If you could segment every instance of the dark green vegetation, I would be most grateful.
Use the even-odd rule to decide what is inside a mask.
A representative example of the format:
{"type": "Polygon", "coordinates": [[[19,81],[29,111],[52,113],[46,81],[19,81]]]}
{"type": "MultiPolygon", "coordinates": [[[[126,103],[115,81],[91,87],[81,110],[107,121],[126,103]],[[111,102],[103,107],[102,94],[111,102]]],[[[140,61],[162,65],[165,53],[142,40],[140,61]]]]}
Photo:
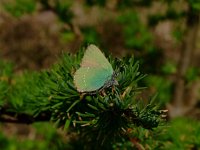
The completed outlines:
{"type": "MultiPolygon", "coordinates": [[[[119,85],[113,93],[111,88],[106,90],[105,97],[100,94],[92,96],[88,95],[84,97],[78,94],[72,82],[73,80],[72,75],[77,68],[83,53],[79,53],[76,57],[71,55],[64,55],[59,64],[55,64],[49,71],[44,71],[40,73],[32,72],[27,72],[22,75],[11,75],[12,71],[10,63],[4,64],[4,77],[7,80],[0,80],[6,84],[1,84],[1,91],[8,90],[4,93],[4,97],[1,101],[2,113],[9,114],[15,113],[15,121],[27,124],[39,121],[51,121],[58,127],[62,127],[62,132],[70,132],[69,137],[64,141],[55,131],[52,126],[45,123],[33,125],[37,130],[37,136],[43,136],[40,140],[36,139],[32,140],[23,140],[20,142],[16,142],[16,135],[7,139],[3,133],[1,136],[1,141],[6,150],[12,147],[19,148],[22,143],[26,149],[45,149],[49,147],[53,149],[61,148],[78,149],[82,148],[89,149],[96,146],[107,148],[133,148],[134,143],[138,147],[157,149],[198,147],[199,143],[198,137],[199,123],[185,119],[178,119],[169,124],[162,123],[161,114],[158,108],[158,102],[150,100],[147,105],[142,99],[137,99],[137,95],[143,91],[137,86],[137,82],[145,76],[139,74],[138,69],[138,63],[131,58],[125,58],[119,61],[109,58],[116,71],[116,69],[121,71],[117,78],[119,85]],[[77,134],[75,139],[70,139],[72,132],[77,134]],[[184,145],[180,144],[182,140],[186,143],[184,145]],[[188,135],[192,136],[189,138],[183,138],[188,135]],[[3,110],[5,105],[8,110],[3,110]],[[122,66],[124,67],[118,68],[115,66],[122,66]],[[186,127],[181,125],[186,123],[186,127]],[[40,126],[45,126],[43,130],[40,126]],[[161,126],[158,128],[159,122],[161,126]],[[124,80],[128,78],[130,80],[124,80]],[[153,131],[149,130],[153,128],[153,131]]],[[[1,120],[4,119],[10,120],[2,116],[1,120]]]]}
{"type": "MultiPolygon", "coordinates": [[[[34,123],[31,129],[28,125],[23,126],[24,130],[17,134],[15,132],[11,132],[13,136],[7,137],[6,133],[0,133],[0,141],[1,149],[6,150],[14,150],[12,149],[20,150],[24,149],[31,150],[37,149],[38,150],[53,149],[51,150],[66,149],[71,149],[70,145],[65,142],[61,135],[57,133],[56,128],[51,125],[53,124],[45,123],[34,123]],[[25,140],[24,137],[27,137],[25,140]]],[[[5,129],[3,127],[1,124],[0,128],[3,129],[5,129]]],[[[7,125],[7,128],[9,128],[9,125],[7,125]]]]}
{"type": "Polygon", "coordinates": [[[198,0],[164,1],[148,0],[112,0],[108,1],[102,0],[67,1],[57,0],[9,0],[11,1],[1,0],[0,5],[0,106],[0,146],[2,150],[23,149],[45,149],[140,149],[191,150],[200,148],[199,101],[199,72],[199,32],[200,4],[198,0]],[[109,88],[103,93],[99,93],[95,95],[80,95],[76,90],[73,83],[73,76],[80,63],[85,48],[90,43],[94,43],[104,52],[115,70],[119,72],[117,79],[120,84],[113,89],[109,88]],[[169,120],[165,121],[165,113],[161,109],[169,109],[169,120]],[[115,54],[122,59],[115,59],[115,54]],[[113,56],[107,50],[112,50],[113,56]],[[68,54],[67,50],[71,50],[71,54],[68,54]],[[42,68],[46,69],[37,71],[42,68]]]}
{"type": "Polygon", "coordinates": [[[158,127],[162,120],[161,117],[162,112],[158,108],[151,100],[146,104],[136,97],[141,90],[141,88],[137,86],[137,82],[145,77],[138,72],[139,66],[138,62],[134,62],[134,58],[125,58],[121,60],[110,58],[110,60],[115,70],[119,71],[117,78],[119,86],[115,87],[114,92],[111,88],[105,90],[105,94],[98,93],[94,95],[80,95],[77,91],[73,84],[73,74],[79,65],[83,54],[81,50],[77,55],[64,55],[59,64],[55,64],[49,71],[44,71],[40,73],[27,72],[22,75],[9,78],[14,81],[7,89],[6,93],[10,93],[2,100],[2,114],[15,114],[15,120],[10,120],[2,115],[1,118],[2,121],[14,121],[28,124],[37,121],[53,121],[57,126],[69,131],[78,133],[80,140],[79,144],[86,149],[93,147],[105,148],[110,149],[115,143],[129,141],[129,135],[128,130],[132,130],[132,128],[139,127],[146,129],[152,129],[158,127]],[[124,66],[119,68],[116,66],[124,66]]]}

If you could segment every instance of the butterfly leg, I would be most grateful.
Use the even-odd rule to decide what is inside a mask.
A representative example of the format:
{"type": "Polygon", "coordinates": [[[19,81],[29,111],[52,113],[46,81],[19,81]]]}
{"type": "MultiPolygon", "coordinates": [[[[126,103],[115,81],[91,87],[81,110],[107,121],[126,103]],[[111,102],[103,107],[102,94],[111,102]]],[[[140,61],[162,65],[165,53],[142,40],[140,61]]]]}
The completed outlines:
{"type": "Polygon", "coordinates": [[[106,96],[106,93],[104,89],[102,89],[100,93],[101,93],[102,96],[106,96]]]}
{"type": "Polygon", "coordinates": [[[113,94],[115,90],[115,86],[112,86],[112,92],[113,94]]]}

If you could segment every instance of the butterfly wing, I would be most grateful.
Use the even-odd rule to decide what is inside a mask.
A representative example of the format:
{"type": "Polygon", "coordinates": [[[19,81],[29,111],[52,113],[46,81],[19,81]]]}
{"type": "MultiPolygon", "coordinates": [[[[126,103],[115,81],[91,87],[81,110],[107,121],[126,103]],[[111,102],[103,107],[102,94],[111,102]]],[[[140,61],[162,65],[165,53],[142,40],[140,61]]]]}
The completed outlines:
{"type": "Polygon", "coordinates": [[[82,61],[81,66],[76,72],[74,76],[74,81],[75,85],[80,92],[87,92],[94,91],[99,89],[104,85],[106,81],[110,80],[113,74],[113,69],[111,65],[100,50],[94,45],[92,43],[87,49],[83,57],[82,61]]]}
{"type": "Polygon", "coordinates": [[[112,70],[113,72],[113,69],[111,65],[104,55],[99,49],[99,48],[92,44],[90,45],[89,45],[86,51],[82,60],[81,67],[95,67],[107,70],[112,70]]]}
{"type": "Polygon", "coordinates": [[[105,83],[107,81],[111,79],[111,72],[107,71],[103,70],[105,69],[93,68],[89,67],[91,68],[81,67],[83,68],[78,69],[75,74],[74,77],[74,82],[76,87],[79,92],[90,92],[95,91],[101,88],[105,83]]]}

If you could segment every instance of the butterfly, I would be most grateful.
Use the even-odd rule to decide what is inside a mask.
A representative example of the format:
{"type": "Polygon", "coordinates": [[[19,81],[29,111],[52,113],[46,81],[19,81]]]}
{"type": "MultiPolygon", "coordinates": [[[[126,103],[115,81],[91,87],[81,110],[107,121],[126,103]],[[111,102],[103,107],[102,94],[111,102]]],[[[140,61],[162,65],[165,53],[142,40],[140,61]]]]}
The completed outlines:
{"type": "Polygon", "coordinates": [[[100,50],[100,49],[93,44],[92,44],[87,47],[87,48],[82,59],[82,61],[79,69],[75,72],[74,76],[74,80],[75,88],[76,86],[78,92],[85,93],[90,93],[95,92],[100,90],[114,85],[118,85],[118,83],[115,79],[116,75],[111,65],[104,55],[100,50]]]}

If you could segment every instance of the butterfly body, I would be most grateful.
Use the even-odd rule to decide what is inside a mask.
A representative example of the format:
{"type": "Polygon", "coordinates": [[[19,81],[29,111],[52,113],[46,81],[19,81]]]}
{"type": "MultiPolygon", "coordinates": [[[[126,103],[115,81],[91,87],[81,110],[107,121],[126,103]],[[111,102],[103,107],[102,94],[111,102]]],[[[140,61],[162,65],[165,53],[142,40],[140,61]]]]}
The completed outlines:
{"type": "Polygon", "coordinates": [[[111,86],[114,82],[114,75],[113,77],[114,72],[112,67],[111,65],[100,50],[94,45],[89,45],[83,57],[81,65],[79,69],[75,72],[74,79],[74,83],[78,91],[84,93],[90,92],[94,92],[107,87],[111,86]]]}

